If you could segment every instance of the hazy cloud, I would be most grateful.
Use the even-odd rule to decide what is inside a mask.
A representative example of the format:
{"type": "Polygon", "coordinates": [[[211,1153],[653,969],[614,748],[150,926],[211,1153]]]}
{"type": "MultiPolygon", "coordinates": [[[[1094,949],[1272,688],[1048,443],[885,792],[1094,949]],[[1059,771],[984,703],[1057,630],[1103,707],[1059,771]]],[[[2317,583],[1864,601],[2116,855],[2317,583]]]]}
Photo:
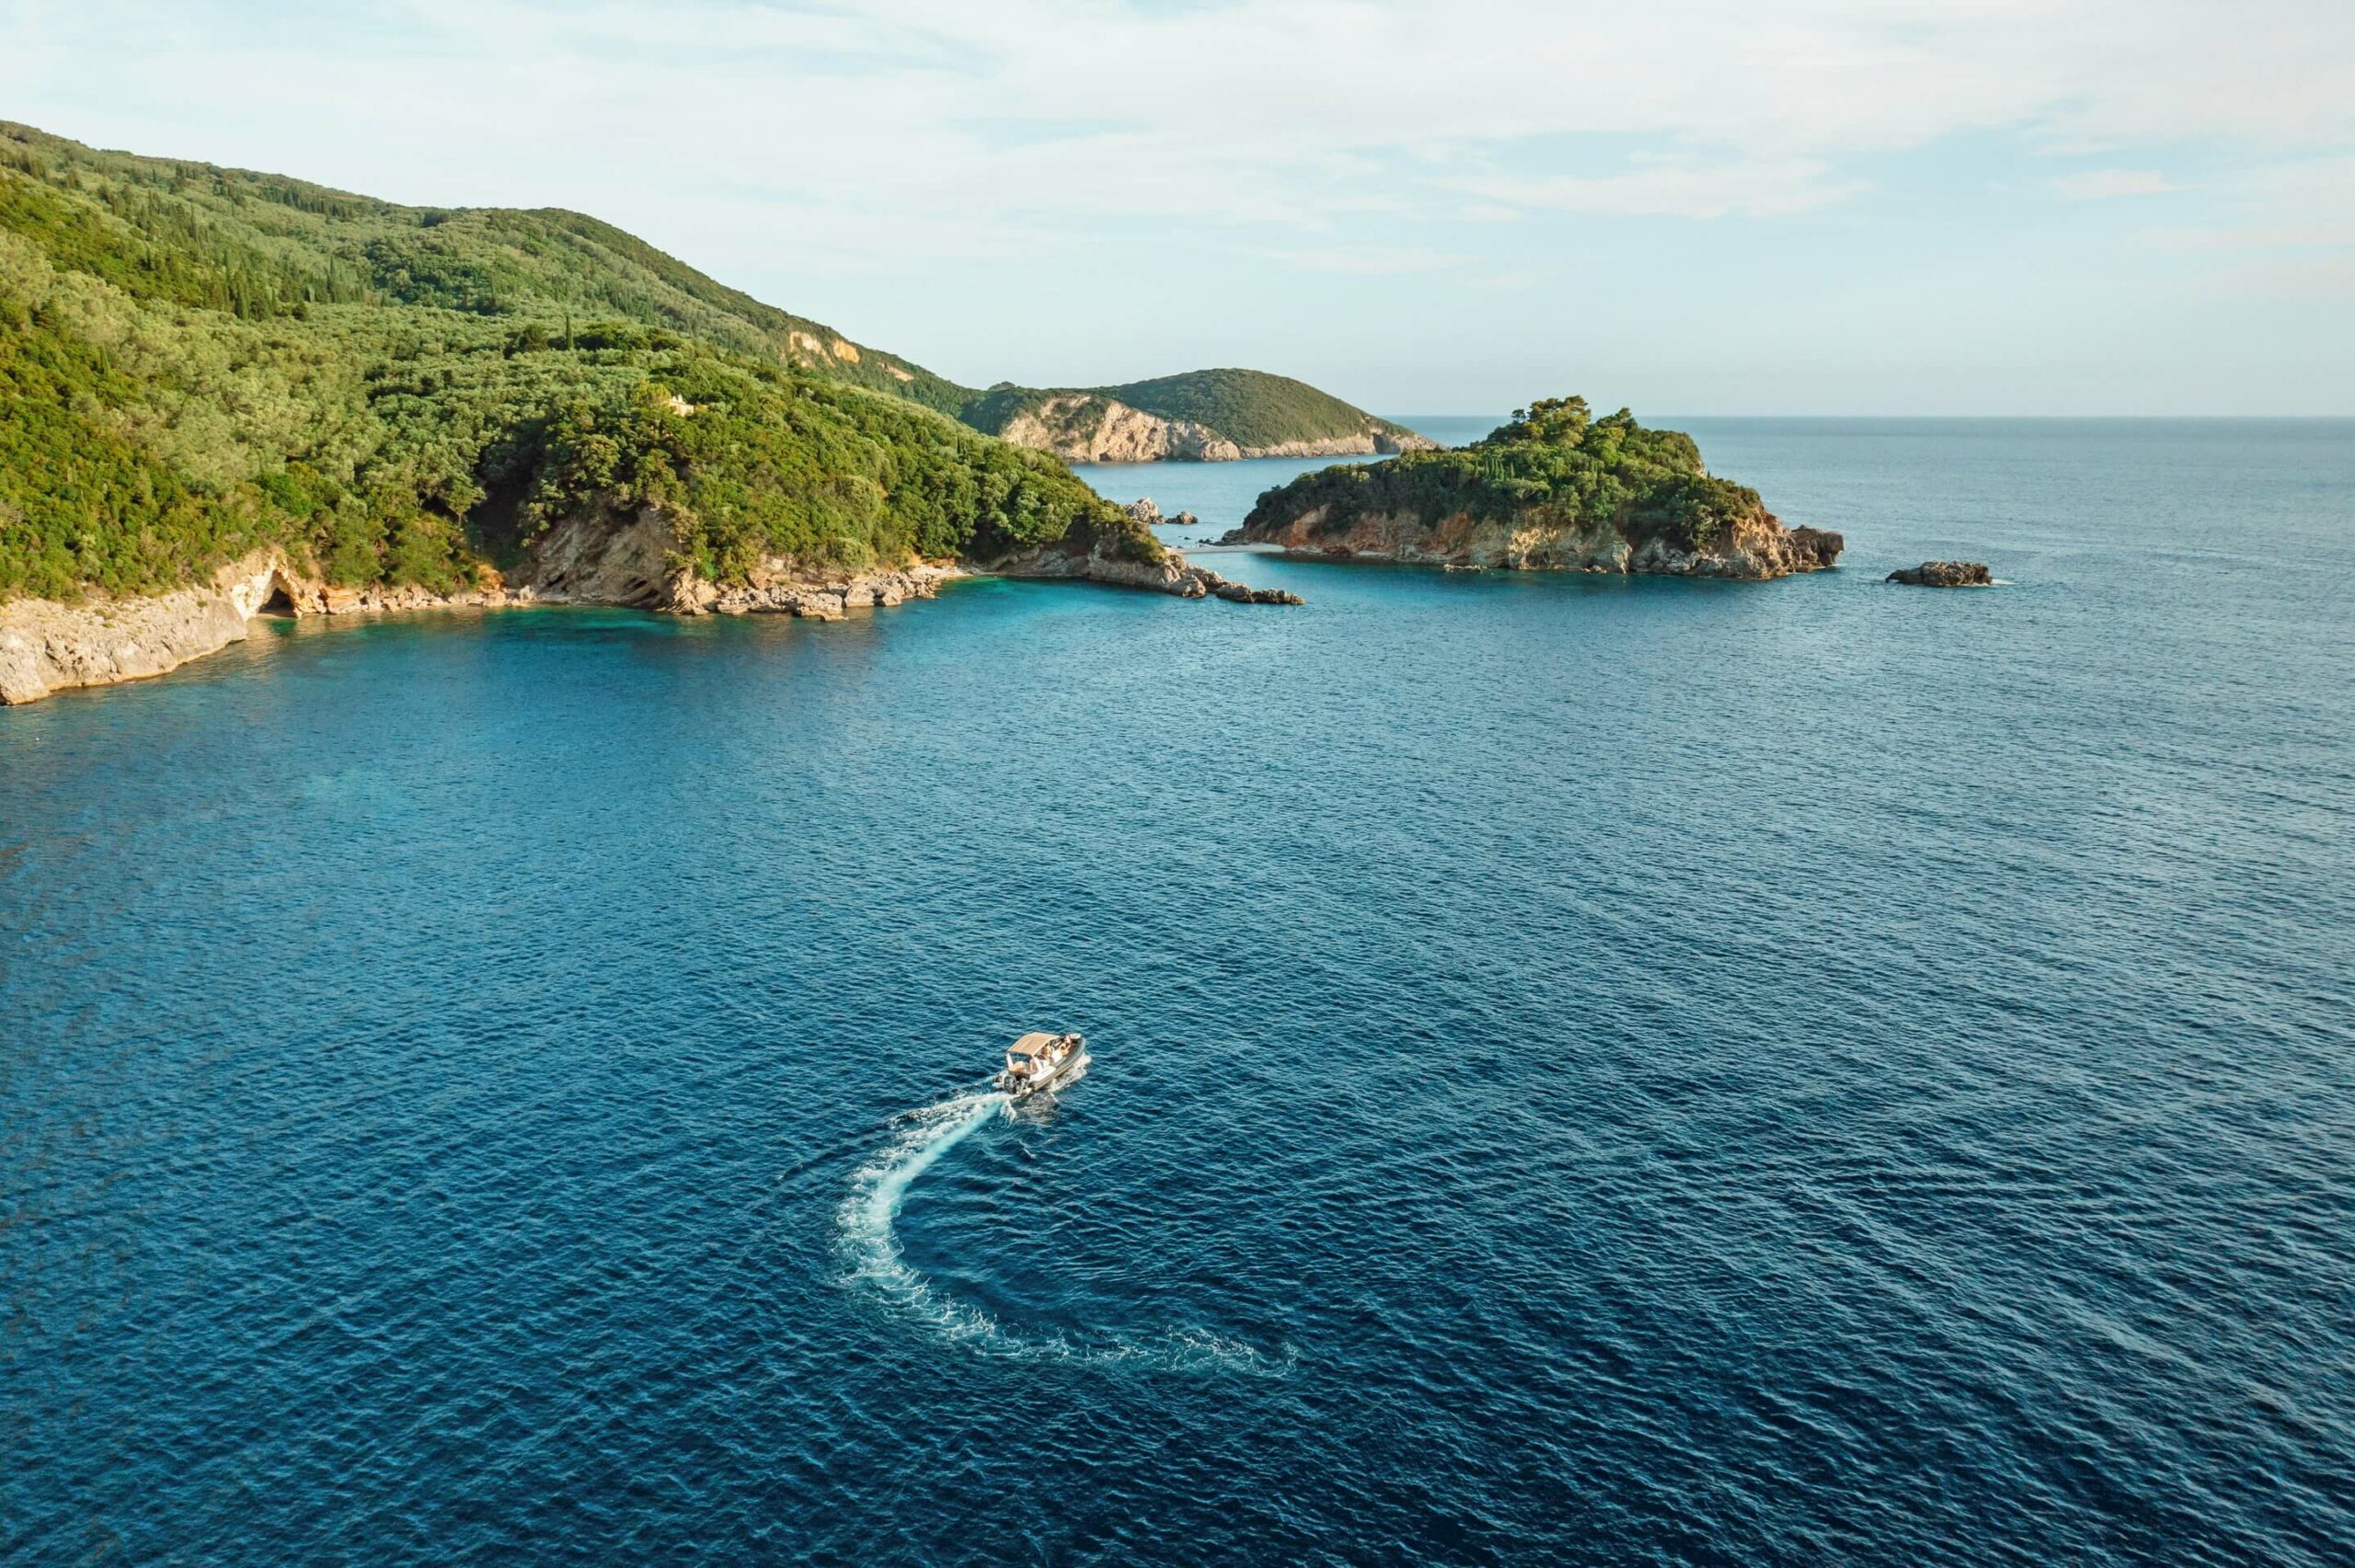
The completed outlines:
{"type": "MultiPolygon", "coordinates": [[[[740,3],[533,5],[512,0],[388,0],[322,13],[86,1],[14,6],[0,83],[25,114],[69,120],[102,66],[111,125],[129,123],[149,146],[319,169],[305,147],[417,200],[545,200],[546,189],[647,190],[782,237],[775,205],[918,221],[928,242],[956,251],[988,240],[996,223],[1120,218],[1306,229],[1385,210],[1444,218],[1470,193],[1494,204],[1593,213],[1775,216],[1839,203],[1869,187],[1850,164],[1960,133],[2008,127],[2065,150],[2229,137],[2267,155],[2342,143],[2355,132],[2343,62],[2355,56],[2355,6],[2273,6],[2263,27],[2237,8],[2132,0],[1743,4],[1525,5],[1492,0],[1258,0],[1247,6],[1173,9],[1058,0],[897,0],[853,8],[740,3]],[[1635,144],[1602,162],[1582,140],[1635,144]]],[[[797,244],[864,254],[876,236],[840,219],[798,232],[797,244]]],[[[2063,177],[2071,194],[2126,194],[2125,175],[2063,177]]]]}
{"type": "MultiPolygon", "coordinates": [[[[1727,293],[1719,336],[1756,335],[1759,354],[1789,351],[1777,326],[1817,288],[1876,363],[1942,321],[1974,352],[1993,324],[2091,321],[2084,298],[2127,310],[2119,254],[2050,254],[2044,201],[2167,192],[2177,248],[2336,247],[2350,229],[2355,5],[2305,0],[2235,8],[2203,0],[1674,0],[1642,6],[1465,0],[1265,0],[1204,6],[1077,0],[884,0],[857,6],[762,0],[369,0],[330,8],[212,0],[0,0],[0,113],[89,141],[288,172],[419,204],[569,205],[617,223],[722,276],[904,344],[983,380],[1024,370],[1069,382],[1074,355],[1167,358],[1222,330],[1233,357],[1297,328],[1304,355],[1362,311],[1415,308],[1437,344],[1532,330],[1454,301],[1514,287],[1681,288],[1676,316],[1705,309],[1704,278],[1727,293]],[[1813,234],[1770,286],[1752,245],[1813,234]],[[1984,249],[2028,280],[1975,306],[1984,249]],[[1914,285],[1941,291],[1942,315],[1901,317],[1914,285]],[[1155,309],[1170,297],[1218,298],[1216,313],[1155,309]],[[1740,291],[1773,287],[1773,308],[1745,308],[1740,291]],[[1944,223],[1962,193],[1973,205],[1968,225],[1944,223]],[[1017,294],[1033,327],[1001,326],[1017,294]]],[[[1585,356],[1602,326],[1567,314],[1541,363],[1585,356]]],[[[2329,259],[2247,275],[2294,278],[2302,300],[2340,273],[2329,259]]],[[[2134,202],[2090,205],[2085,224],[2126,223],[2134,202]]],[[[1412,331],[1394,326],[1383,352],[1403,361],[1412,331]]],[[[1610,351],[1651,363],[1635,338],[1610,351]]]]}
{"type": "Polygon", "coordinates": [[[2062,195],[2078,199],[2101,199],[2127,196],[2165,193],[2177,188],[2156,170],[2102,169],[2059,177],[2051,181],[2052,188],[2062,195]]]}

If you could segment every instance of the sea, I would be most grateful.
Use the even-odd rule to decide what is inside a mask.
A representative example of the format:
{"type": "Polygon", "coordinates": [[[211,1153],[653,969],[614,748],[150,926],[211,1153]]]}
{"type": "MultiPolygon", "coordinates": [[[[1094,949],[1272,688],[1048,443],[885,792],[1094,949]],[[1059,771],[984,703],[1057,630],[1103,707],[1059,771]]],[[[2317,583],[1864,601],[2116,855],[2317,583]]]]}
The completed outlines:
{"type": "MultiPolygon", "coordinates": [[[[1670,418],[1785,519],[1847,535],[1839,570],[1762,584],[1437,571],[1206,551],[1205,565],[1306,600],[1292,609],[989,578],[840,624],[553,609],[258,623],[251,640],[163,678],[0,712],[0,1558],[11,1562],[2344,1563],[2355,1560],[2355,422],[1670,418]],[[1008,1106],[987,1085],[1005,1043],[1030,1028],[1083,1031],[1094,1067],[1053,1103],[1008,1106]],[[1988,562],[2000,586],[1943,592],[1885,584],[1890,568],[1956,555],[1988,562]]],[[[1086,470],[1107,496],[1195,511],[1212,539],[1302,462],[1086,470]]],[[[1407,418],[1458,441],[1494,421],[1407,418]]]]}

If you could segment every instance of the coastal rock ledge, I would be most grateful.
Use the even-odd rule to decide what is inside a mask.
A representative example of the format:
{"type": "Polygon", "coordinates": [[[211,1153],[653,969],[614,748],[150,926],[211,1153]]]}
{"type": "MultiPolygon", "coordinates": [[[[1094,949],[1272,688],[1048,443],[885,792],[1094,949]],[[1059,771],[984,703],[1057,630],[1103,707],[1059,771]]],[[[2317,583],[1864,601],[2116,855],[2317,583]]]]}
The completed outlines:
{"type": "Polygon", "coordinates": [[[1538,519],[1522,523],[1485,521],[1461,512],[1434,519],[1379,514],[1353,519],[1338,528],[1313,509],[1280,527],[1239,528],[1220,538],[1219,544],[1274,544],[1289,554],[1336,559],[1437,565],[1458,570],[1578,571],[1586,573],[1697,577],[1763,580],[1830,568],[1845,547],[1839,532],[1806,527],[1784,528],[1770,513],[1740,521],[1722,540],[1694,547],[1655,538],[1635,543],[1614,528],[1584,530],[1538,519]]]}
{"type": "MultiPolygon", "coordinates": [[[[222,567],[203,583],[153,595],[66,602],[36,599],[0,602],[0,704],[26,704],[70,688],[109,684],[159,675],[247,637],[251,617],[267,612],[301,616],[535,604],[611,604],[685,615],[765,613],[838,622],[858,610],[885,608],[936,596],[941,583],[973,572],[957,562],[924,561],[862,571],[815,572],[778,557],[762,562],[739,583],[718,584],[676,567],[667,521],[651,508],[622,519],[576,520],[551,531],[522,571],[444,593],[416,586],[352,588],[326,583],[270,549],[222,567]]],[[[1299,595],[1235,583],[1144,538],[1106,531],[1087,546],[1048,548],[995,564],[990,569],[1005,576],[1080,580],[1197,599],[1216,598],[1245,603],[1299,604],[1299,595]]]]}
{"type": "Polygon", "coordinates": [[[275,556],[261,554],[221,568],[209,582],[154,596],[76,605],[33,598],[0,604],[0,704],[29,703],[65,688],[109,683],[161,674],[246,636],[247,622],[271,597],[279,568],[275,556]]]}
{"type": "Polygon", "coordinates": [[[1230,580],[1215,572],[1189,563],[1180,553],[1163,547],[1151,558],[1143,558],[1127,540],[1117,537],[1110,541],[1100,540],[1085,553],[1050,548],[999,564],[995,569],[1001,575],[1015,578],[1082,580],[1193,599],[1212,597],[1240,603],[1297,605],[1304,602],[1300,595],[1281,589],[1258,589],[1230,580]]]}
{"type": "Polygon", "coordinates": [[[855,609],[893,607],[912,599],[935,597],[939,582],[968,574],[954,563],[919,563],[906,567],[812,578],[773,561],[744,583],[719,587],[687,572],[662,576],[656,562],[610,555],[592,560],[547,555],[527,578],[440,592],[416,586],[351,588],[326,583],[291,565],[276,551],[263,551],[222,568],[206,583],[153,595],[67,603],[40,599],[0,603],[0,705],[31,703],[63,690],[155,677],[247,637],[250,618],[264,612],[335,616],[391,612],[570,603],[615,605],[680,613],[772,613],[836,622],[855,609]]]}

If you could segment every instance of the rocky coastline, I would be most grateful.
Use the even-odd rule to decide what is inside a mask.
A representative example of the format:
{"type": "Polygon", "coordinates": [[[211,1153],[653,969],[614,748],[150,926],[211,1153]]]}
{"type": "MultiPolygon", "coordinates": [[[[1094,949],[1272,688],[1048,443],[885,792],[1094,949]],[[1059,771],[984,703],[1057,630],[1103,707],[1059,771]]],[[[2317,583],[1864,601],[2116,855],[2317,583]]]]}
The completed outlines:
{"type": "Polygon", "coordinates": [[[1143,560],[1105,548],[1101,542],[1082,555],[1051,548],[1000,564],[994,568],[997,575],[1023,578],[1081,580],[1192,599],[1212,597],[1241,603],[1297,605],[1304,602],[1300,595],[1281,589],[1255,589],[1187,561],[1180,553],[1164,548],[1157,559],[1143,560]]]}
{"type": "Polygon", "coordinates": [[[1675,576],[1763,580],[1832,567],[1845,546],[1844,535],[1809,527],[1786,528],[1766,512],[1740,520],[1722,541],[1704,548],[1683,549],[1658,537],[1635,543],[1614,528],[1583,530],[1538,515],[1509,521],[1481,520],[1461,512],[1440,517],[1372,512],[1338,519],[1315,509],[1279,521],[1258,515],[1217,541],[1222,545],[1274,544],[1289,555],[1315,558],[1440,566],[1452,568],[1675,576]]]}
{"type": "MultiPolygon", "coordinates": [[[[33,598],[0,603],[0,705],[31,703],[63,690],[155,677],[246,638],[252,617],[264,613],[332,617],[404,611],[557,604],[611,605],[681,614],[779,614],[826,621],[936,596],[942,582],[975,574],[975,568],[951,561],[920,561],[867,571],[814,572],[779,557],[762,562],[741,583],[717,584],[674,563],[669,523],[652,508],[628,518],[575,520],[552,530],[534,547],[525,567],[444,593],[416,586],[352,588],[327,583],[275,550],[259,551],[218,570],[206,582],[158,594],[65,602],[33,598]]],[[[1098,541],[1087,551],[1042,550],[992,565],[994,575],[1092,582],[1195,599],[1213,597],[1244,603],[1299,603],[1297,594],[1250,589],[1191,564],[1171,550],[1148,562],[1130,559],[1098,541]]]]}

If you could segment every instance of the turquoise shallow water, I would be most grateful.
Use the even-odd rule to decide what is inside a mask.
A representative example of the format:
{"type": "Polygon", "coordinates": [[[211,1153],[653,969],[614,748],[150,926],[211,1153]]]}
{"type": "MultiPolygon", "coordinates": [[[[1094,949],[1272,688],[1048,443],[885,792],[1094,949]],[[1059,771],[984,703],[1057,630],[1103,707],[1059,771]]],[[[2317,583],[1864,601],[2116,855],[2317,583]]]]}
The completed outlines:
{"type": "MultiPolygon", "coordinates": [[[[2355,425],[1690,421],[1714,467],[1759,486],[1785,518],[1848,532],[1846,570],[1767,585],[1467,576],[1215,555],[1221,571],[1306,595],[1297,611],[993,581],[838,625],[558,610],[287,626],[168,678],[0,713],[0,1553],[13,1561],[623,1560],[2339,1562],[2355,1553],[2355,425]],[[1032,1025],[1086,1030],[1097,1068],[1052,1113],[1011,1119],[974,1093],[995,1048],[1032,1025]],[[1890,566],[1957,552],[1990,560],[2009,588],[1944,594],[1879,585],[1890,566]]],[[[1099,480],[1230,526],[1257,484],[1237,464],[1099,480]]]]}

